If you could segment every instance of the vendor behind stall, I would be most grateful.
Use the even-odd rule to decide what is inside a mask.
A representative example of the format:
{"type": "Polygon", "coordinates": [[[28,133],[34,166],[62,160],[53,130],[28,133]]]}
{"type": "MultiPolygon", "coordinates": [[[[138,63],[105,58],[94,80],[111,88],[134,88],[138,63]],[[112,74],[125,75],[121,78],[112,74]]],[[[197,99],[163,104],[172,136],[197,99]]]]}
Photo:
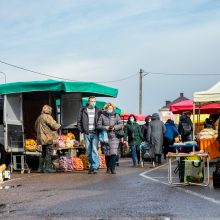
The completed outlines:
{"type": "Polygon", "coordinates": [[[35,129],[37,133],[37,140],[38,144],[42,146],[42,154],[40,158],[39,159],[39,165],[38,172],[42,172],[49,173],[55,172],[55,169],[53,169],[51,156],[52,156],[53,145],[57,143],[58,141],[58,135],[57,131],[60,127],[61,125],[56,122],[53,118],[51,114],[52,114],[52,108],[48,105],[44,105],[42,109],[41,115],[38,117],[35,123],[35,129]]]}
{"type": "Polygon", "coordinates": [[[193,124],[190,118],[191,114],[191,112],[185,112],[185,113],[181,115],[180,120],[180,122],[178,128],[179,134],[180,132],[182,142],[192,141],[193,139],[193,124]]]}

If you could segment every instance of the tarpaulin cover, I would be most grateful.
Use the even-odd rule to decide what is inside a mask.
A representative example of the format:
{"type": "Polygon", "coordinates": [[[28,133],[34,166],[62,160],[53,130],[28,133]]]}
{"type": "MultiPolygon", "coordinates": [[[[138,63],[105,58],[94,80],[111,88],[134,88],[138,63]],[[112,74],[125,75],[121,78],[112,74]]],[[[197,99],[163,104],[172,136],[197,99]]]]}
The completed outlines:
{"type": "Polygon", "coordinates": [[[43,81],[35,81],[19,82],[3,84],[0,85],[0,94],[24,93],[26,92],[45,91],[55,91],[64,92],[71,93],[69,92],[76,93],[82,93],[82,96],[87,97],[93,95],[101,97],[117,97],[118,93],[118,89],[91,82],[70,82],[62,81],[50,80],[47,80],[43,81]]]}
{"type": "MultiPolygon", "coordinates": [[[[175,114],[180,114],[186,111],[193,111],[193,101],[191,100],[186,100],[178,103],[174,104],[170,106],[170,111],[174,113],[175,114]]],[[[197,105],[195,109],[196,109],[196,113],[199,113],[199,107],[200,109],[200,113],[205,114],[215,114],[220,113],[220,104],[214,103],[210,104],[204,105],[203,106],[199,106],[197,105]]]]}

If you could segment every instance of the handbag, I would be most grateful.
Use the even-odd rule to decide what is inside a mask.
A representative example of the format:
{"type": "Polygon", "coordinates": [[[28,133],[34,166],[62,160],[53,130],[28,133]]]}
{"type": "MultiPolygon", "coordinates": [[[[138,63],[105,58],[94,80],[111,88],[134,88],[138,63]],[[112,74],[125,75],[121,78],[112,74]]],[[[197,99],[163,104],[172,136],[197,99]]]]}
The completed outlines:
{"type": "Polygon", "coordinates": [[[118,130],[116,130],[115,133],[116,137],[119,138],[123,138],[124,136],[124,130],[122,129],[118,130]]]}
{"type": "Polygon", "coordinates": [[[102,143],[108,143],[109,141],[108,134],[106,130],[104,130],[100,132],[99,135],[99,141],[102,143]]]}

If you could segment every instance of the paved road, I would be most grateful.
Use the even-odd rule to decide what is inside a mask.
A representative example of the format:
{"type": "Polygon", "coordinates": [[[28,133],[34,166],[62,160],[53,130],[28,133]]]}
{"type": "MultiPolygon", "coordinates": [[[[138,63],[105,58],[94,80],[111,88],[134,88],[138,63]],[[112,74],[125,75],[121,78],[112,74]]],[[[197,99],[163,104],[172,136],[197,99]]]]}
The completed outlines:
{"type": "Polygon", "coordinates": [[[208,188],[191,186],[189,187],[170,187],[167,183],[167,165],[154,169],[150,169],[148,164],[143,168],[132,168],[129,160],[122,160],[116,175],[105,174],[105,170],[100,170],[98,174],[94,175],[89,175],[85,172],[75,173],[37,174],[13,174],[13,179],[4,183],[4,186],[10,189],[0,189],[0,219],[12,219],[16,220],[33,219],[44,219],[48,220],[61,219],[151,219],[155,220],[164,219],[220,219],[220,190],[212,189],[212,182],[208,188]]]}

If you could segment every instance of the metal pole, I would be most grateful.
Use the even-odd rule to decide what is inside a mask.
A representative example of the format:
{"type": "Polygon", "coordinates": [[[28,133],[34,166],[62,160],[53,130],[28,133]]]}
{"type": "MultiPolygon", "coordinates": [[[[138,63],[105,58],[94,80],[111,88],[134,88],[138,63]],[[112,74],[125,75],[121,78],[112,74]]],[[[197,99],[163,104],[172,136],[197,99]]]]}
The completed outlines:
{"type": "Polygon", "coordinates": [[[196,112],[195,108],[196,108],[194,101],[193,103],[193,140],[195,140],[195,110],[196,112]]]}
{"type": "Polygon", "coordinates": [[[6,74],[5,73],[0,71],[0,73],[4,75],[4,80],[6,84],[6,74]]]}
{"type": "Polygon", "coordinates": [[[144,70],[140,69],[140,73],[139,84],[139,114],[142,114],[142,83],[143,75],[143,71],[144,70]]]}

